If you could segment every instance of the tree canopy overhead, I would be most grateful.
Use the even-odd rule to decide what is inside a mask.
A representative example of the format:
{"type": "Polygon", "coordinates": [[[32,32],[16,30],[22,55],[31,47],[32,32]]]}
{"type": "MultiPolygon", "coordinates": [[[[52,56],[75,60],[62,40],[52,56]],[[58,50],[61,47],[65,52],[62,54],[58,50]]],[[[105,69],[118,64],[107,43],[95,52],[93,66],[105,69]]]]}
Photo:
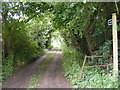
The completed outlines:
{"type": "MultiPolygon", "coordinates": [[[[68,46],[69,45],[75,47],[79,52],[79,49],[82,53],[87,54],[93,54],[95,50],[96,50],[100,47],[99,46],[104,44],[107,40],[111,40],[111,26],[107,26],[107,20],[112,17],[111,16],[112,13],[117,11],[115,4],[116,3],[108,2],[104,3],[98,2],[99,3],[91,2],[87,3],[79,2],[65,2],[67,3],[61,2],[3,2],[2,5],[3,29],[3,33],[6,34],[2,37],[7,40],[3,43],[8,45],[4,45],[7,49],[7,54],[11,53],[12,43],[12,35],[14,31],[23,33],[24,32],[27,34],[26,32],[31,32],[35,34],[36,36],[37,37],[33,36],[35,38],[40,38],[40,34],[42,35],[41,31],[42,32],[44,32],[45,36],[48,34],[46,33],[50,33],[55,30],[59,30],[61,33],[61,35],[64,39],[68,46]],[[32,30],[25,30],[23,29],[28,29],[30,28],[32,30]],[[98,37],[103,36],[100,38],[98,37]],[[24,26],[28,25],[27,26],[27,27],[24,26]],[[9,38],[4,38],[7,37],[9,38]]],[[[116,4],[118,4],[118,8],[120,7],[119,3],[116,4]]],[[[37,42],[40,46],[39,40],[37,42]]],[[[48,35],[47,37],[48,39],[50,35],[48,35]]],[[[49,46],[46,42],[47,47],[49,46]]],[[[48,42],[50,41],[45,41],[48,42]]]]}

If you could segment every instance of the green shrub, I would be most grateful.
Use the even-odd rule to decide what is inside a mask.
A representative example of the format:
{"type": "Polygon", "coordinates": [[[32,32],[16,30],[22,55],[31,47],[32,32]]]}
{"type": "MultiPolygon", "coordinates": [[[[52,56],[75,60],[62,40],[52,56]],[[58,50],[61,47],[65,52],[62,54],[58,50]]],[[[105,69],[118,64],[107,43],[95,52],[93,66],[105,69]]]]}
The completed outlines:
{"type": "Polygon", "coordinates": [[[91,68],[89,69],[84,69],[84,70],[83,74],[84,78],[79,79],[77,85],[78,87],[83,88],[118,88],[118,78],[117,80],[114,76],[113,78],[111,71],[107,73],[106,72],[106,71],[100,68],[91,68]]]}
{"type": "Polygon", "coordinates": [[[1,78],[5,79],[9,76],[10,76],[13,71],[13,55],[10,56],[2,60],[5,61],[5,63],[4,61],[2,68],[3,66],[2,70],[3,70],[2,76],[4,76],[1,78]]]}
{"type": "Polygon", "coordinates": [[[49,45],[48,50],[52,49],[54,47],[51,45],[49,45]]]}
{"type": "MultiPolygon", "coordinates": [[[[105,42],[104,45],[99,47],[99,50],[95,51],[94,56],[107,56],[112,54],[112,41],[109,40],[105,42]]],[[[99,62],[96,64],[105,64],[110,62],[110,57],[103,57],[99,58],[92,58],[93,62],[90,63],[94,63],[95,61],[99,62]]]]}
{"type": "Polygon", "coordinates": [[[63,66],[65,73],[65,77],[66,75],[67,79],[71,80],[73,84],[75,84],[73,80],[77,77],[79,76],[80,68],[81,64],[82,66],[83,59],[81,59],[81,55],[78,53],[80,52],[78,52],[72,48],[68,47],[64,47],[62,50],[63,55],[62,53],[63,57],[62,55],[63,62],[62,60],[63,64],[63,66]]]}
{"type": "Polygon", "coordinates": [[[89,69],[85,68],[87,69],[84,68],[83,72],[82,77],[80,77],[80,73],[81,67],[83,63],[83,59],[81,59],[81,57],[80,52],[78,52],[72,48],[64,46],[62,50],[62,54],[63,52],[62,57],[63,66],[65,73],[65,75],[67,78],[72,84],[74,88],[117,88],[118,86],[118,80],[112,76],[112,72],[110,71],[106,71],[108,70],[103,69],[96,67],[98,68],[87,68],[89,69]]]}

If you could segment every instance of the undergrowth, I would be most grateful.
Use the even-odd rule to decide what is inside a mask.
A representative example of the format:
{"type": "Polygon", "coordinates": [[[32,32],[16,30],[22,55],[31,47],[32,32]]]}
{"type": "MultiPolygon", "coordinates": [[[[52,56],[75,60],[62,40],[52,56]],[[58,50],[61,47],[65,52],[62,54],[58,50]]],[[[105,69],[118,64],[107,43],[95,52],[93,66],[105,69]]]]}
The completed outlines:
{"type": "MultiPolygon", "coordinates": [[[[23,62],[19,62],[19,61],[18,62],[16,58],[14,58],[15,55],[12,54],[12,55],[9,56],[8,57],[3,58],[2,62],[4,62],[2,63],[2,77],[1,76],[2,80],[4,80],[7,79],[7,77],[8,77],[13,74],[12,74],[15,70],[19,70],[21,68],[21,66],[23,66],[29,64],[33,62],[38,58],[38,56],[40,57],[41,56],[46,53],[45,52],[47,52],[48,51],[48,49],[45,49],[43,51],[40,51],[37,54],[39,55],[35,55],[35,56],[33,55],[34,57],[29,60],[29,63],[25,63],[24,61],[23,62]],[[14,61],[16,60],[17,61],[17,66],[16,65],[14,65],[14,61]]],[[[22,57],[21,55],[18,57],[18,59],[21,59],[21,58],[19,58],[21,56],[22,57]]],[[[28,56],[27,56],[28,57],[28,56]]],[[[29,59],[29,58],[28,58],[29,59]]]]}
{"type": "Polygon", "coordinates": [[[71,82],[74,88],[118,88],[118,79],[112,76],[112,71],[107,71],[103,69],[96,67],[98,68],[94,68],[84,69],[83,72],[82,77],[80,77],[80,73],[81,67],[83,63],[83,58],[80,57],[83,56],[79,54],[81,53],[77,51],[72,48],[64,46],[62,49],[62,58],[63,66],[66,78],[71,82]]]}
{"type": "Polygon", "coordinates": [[[6,60],[6,61],[2,66],[2,79],[4,80],[5,79],[12,74],[13,70],[13,55],[12,55],[2,60],[6,60]]]}
{"type": "Polygon", "coordinates": [[[118,88],[118,78],[112,76],[112,71],[107,71],[102,69],[98,67],[96,68],[92,68],[86,69],[88,68],[84,69],[82,78],[78,79],[80,78],[78,78],[76,86],[80,88],[118,88]]]}

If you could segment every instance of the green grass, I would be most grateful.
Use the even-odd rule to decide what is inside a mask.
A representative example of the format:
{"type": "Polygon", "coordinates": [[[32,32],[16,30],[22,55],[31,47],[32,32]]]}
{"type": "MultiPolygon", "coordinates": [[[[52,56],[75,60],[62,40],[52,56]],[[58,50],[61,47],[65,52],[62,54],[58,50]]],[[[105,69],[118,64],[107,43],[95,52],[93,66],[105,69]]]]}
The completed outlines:
{"type": "Polygon", "coordinates": [[[29,83],[28,88],[36,88],[40,86],[40,81],[44,74],[53,56],[55,55],[56,51],[53,51],[52,54],[51,54],[40,64],[39,69],[35,74],[35,75],[32,76],[29,83]]]}

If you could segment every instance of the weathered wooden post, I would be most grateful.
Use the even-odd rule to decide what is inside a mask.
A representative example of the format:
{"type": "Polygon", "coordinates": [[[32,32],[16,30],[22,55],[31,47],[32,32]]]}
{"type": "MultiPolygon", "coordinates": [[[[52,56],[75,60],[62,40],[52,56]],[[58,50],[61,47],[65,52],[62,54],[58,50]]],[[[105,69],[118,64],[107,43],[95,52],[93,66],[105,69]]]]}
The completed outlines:
{"type": "Polygon", "coordinates": [[[113,75],[116,76],[117,75],[118,77],[118,44],[117,31],[117,24],[116,13],[113,13],[112,16],[112,27],[113,41],[113,75]]]}

